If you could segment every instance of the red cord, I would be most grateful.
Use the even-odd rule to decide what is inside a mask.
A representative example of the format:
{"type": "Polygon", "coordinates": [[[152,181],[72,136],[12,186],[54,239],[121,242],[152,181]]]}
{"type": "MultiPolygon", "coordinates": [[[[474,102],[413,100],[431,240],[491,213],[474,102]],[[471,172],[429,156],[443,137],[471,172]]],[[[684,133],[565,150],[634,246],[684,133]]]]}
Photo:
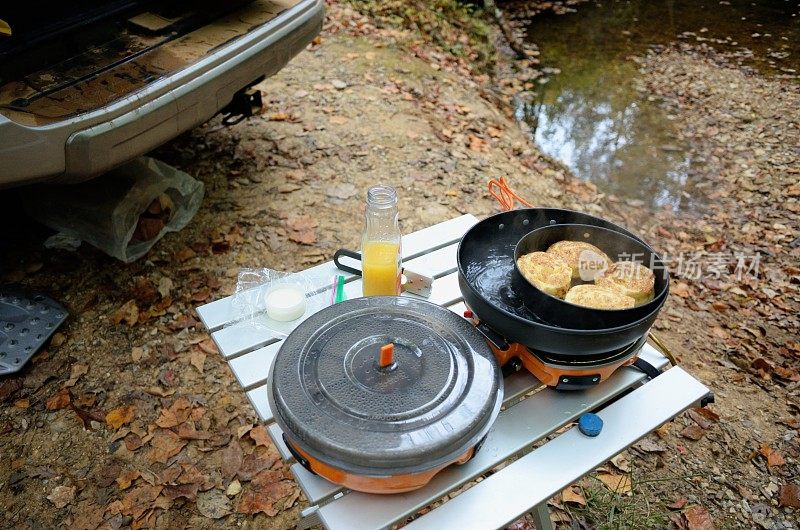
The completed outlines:
{"type": "Polygon", "coordinates": [[[527,207],[533,207],[533,205],[522,198],[511,188],[504,177],[500,177],[499,179],[491,179],[488,183],[488,189],[490,194],[497,200],[501,207],[506,211],[513,210],[516,201],[527,207]]]}

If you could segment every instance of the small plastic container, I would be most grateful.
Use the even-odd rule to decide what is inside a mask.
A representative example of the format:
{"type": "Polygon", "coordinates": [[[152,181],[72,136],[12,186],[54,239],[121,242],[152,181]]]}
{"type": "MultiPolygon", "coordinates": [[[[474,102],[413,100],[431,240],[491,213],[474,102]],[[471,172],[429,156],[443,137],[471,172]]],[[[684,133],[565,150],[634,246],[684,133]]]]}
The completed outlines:
{"type": "Polygon", "coordinates": [[[281,322],[287,322],[295,320],[304,315],[306,310],[306,293],[302,286],[294,284],[287,284],[277,286],[269,291],[266,297],[266,307],[267,315],[272,319],[281,322]]]}

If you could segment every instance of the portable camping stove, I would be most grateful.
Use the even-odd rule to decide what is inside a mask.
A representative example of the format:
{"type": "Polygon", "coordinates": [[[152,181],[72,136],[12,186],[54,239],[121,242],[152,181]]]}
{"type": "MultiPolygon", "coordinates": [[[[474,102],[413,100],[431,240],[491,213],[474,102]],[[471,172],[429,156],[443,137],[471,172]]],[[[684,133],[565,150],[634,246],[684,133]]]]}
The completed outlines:
{"type": "Polygon", "coordinates": [[[560,390],[582,390],[598,384],[607,379],[618,369],[627,366],[634,365],[651,377],[658,375],[658,371],[643,360],[639,359],[638,355],[646,341],[647,335],[620,349],[606,353],[582,357],[570,357],[543,352],[517,342],[510,342],[477,318],[471,310],[466,310],[463,316],[471,321],[485,337],[505,375],[524,369],[531,373],[545,385],[560,390]]]}

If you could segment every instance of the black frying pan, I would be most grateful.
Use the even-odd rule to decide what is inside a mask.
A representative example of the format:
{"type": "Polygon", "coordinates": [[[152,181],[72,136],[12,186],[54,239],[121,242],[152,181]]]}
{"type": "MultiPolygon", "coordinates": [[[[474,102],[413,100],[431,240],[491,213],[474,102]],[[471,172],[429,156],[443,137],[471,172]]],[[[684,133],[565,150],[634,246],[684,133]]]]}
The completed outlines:
{"type": "Polygon", "coordinates": [[[523,297],[511,286],[515,267],[514,253],[519,240],[534,229],[551,224],[584,224],[603,227],[630,236],[643,243],[638,237],[621,227],[597,217],[569,210],[544,208],[530,208],[500,213],[478,222],[463,236],[457,252],[459,286],[465,302],[480,320],[508,340],[518,342],[537,350],[565,357],[583,357],[604,354],[626,347],[643,336],[649,329],[657,315],[657,309],[646,317],[620,326],[592,329],[563,327],[549,322],[525,305],[523,297]]]}
{"type": "Polygon", "coordinates": [[[557,224],[544,226],[534,230],[523,237],[516,246],[514,255],[515,263],[522,255],[538,251],[546,251],[550,246],[559,241],[585,241],[598,247],[613,261],[634,260],[653,270],[655,278],[654,295],[650,301],[630,309],[612,310],[594,309],[575,305],[541,291],[525,279],[516,266],[512,279],[515,290],[522,295],[524,303],[544,321],[560,327],[582,329],[603,329],[624,326],[647,317],[659,309],[665,300],[668,287],[668,280],[662,260],[650,247],[639,240],[617,231],[602,227],[585,224],[557,224]]]}

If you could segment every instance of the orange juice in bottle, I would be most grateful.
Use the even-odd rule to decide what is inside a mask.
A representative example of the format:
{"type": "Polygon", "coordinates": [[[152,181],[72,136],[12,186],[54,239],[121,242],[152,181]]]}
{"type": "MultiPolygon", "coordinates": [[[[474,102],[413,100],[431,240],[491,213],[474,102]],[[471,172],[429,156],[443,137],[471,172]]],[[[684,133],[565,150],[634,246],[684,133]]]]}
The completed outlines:
{"type": "Polygon", "coordinates": [[[363,296],[376,296],[399,295],[401,290],[400,280],[401,270],[401,237],[398,220],[397,196],[395,190],[388,186],[378,185],[368,189],[364,232],[362,238],[362,262],[363,296]]]}

